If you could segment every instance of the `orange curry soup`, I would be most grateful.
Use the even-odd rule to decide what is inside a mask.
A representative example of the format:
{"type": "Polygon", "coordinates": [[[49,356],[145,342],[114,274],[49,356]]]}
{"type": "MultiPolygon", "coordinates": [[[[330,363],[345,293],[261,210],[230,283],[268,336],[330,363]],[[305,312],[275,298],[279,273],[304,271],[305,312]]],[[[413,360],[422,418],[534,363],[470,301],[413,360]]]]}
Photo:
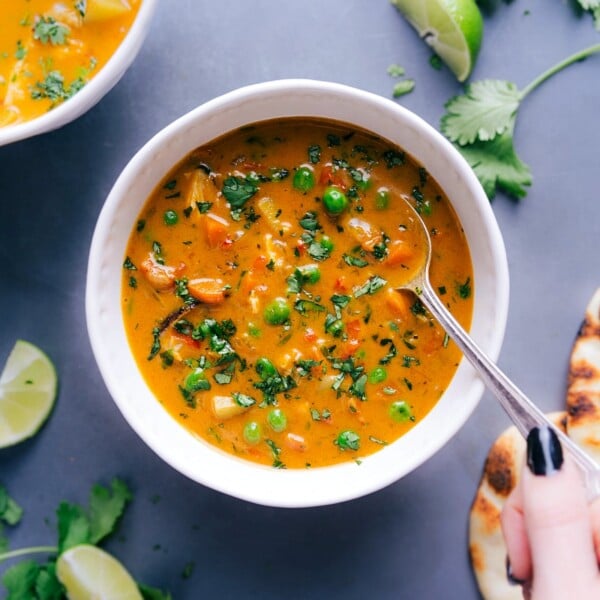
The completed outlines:
{"type": "Polygon", "coordinates": [[[0,127],[30,120],[43,114],[74,95],[103,67],[122,41],[134,20],[141,0],[3,0],[0,15],[0,127]]]}
{"type": "Polygon", "coordinates": [[[414,294],[394,290],[422,257],[423,248],[406,200],[414,205],[430,228],[433,245],[431,277],[434,288],[463,326],[469,327],[473,303],[473,276],[469,250],[460,225],[446,197],[426,170],[389,142],[341,123],[303,119],[288,119],[260,123],[241,129],[196,149],[165,177],[146,203],[131,234],[123,264],[122,303],[124,322],[131,349],[145,380],[163,406],[183,426],[215,446],[238,457],[280,468],[318,467],[361,458],[385,447],[423,419],[443,394],[458,366],[461,355],[414,294]]]}

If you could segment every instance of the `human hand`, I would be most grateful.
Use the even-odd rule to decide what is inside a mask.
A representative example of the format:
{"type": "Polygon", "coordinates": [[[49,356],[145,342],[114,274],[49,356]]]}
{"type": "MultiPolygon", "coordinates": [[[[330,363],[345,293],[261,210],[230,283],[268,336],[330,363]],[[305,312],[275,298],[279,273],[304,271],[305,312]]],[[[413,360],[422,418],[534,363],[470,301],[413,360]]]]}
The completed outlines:
{"type": "Polygon", "coordinates": [[[507,500],[502,513],[502,527],[508,552],[507,563],[507,574],[512,581],[522,585],[525,598],[535,600],[593,600],[600,600],[600,498],[588,506],[580,474],[568,455],[563,456],[561,445],[554,431],[548,428],[533,428],[527,439],[527,462],[520,481],[507,500]]]}

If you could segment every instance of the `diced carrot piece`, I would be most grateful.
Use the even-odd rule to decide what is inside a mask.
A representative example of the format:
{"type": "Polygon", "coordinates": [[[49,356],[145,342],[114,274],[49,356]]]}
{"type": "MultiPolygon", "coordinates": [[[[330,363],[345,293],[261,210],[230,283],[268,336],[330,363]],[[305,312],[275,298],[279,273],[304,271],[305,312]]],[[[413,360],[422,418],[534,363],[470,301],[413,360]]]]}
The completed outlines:
{"type": "Polygon", "coordinates": [[[268,257],[264,255],[258,255],[253,262],[252,269],[253,272],[264,272],[265,268],[269,261],[268,257]]]}
{"type": "Polygon", "coordinates": [[[204,226],[208,245],[212,248],[216,248],[221,246],[228,240],[229,228],[229,224],[227,220],[217,215],[210,213],[206,213],[204,220],[204,226]]]}
{"type": "Polygon", "coordinates": [[[409,244],[402,240],[394,240],[388,247],[388,252],[385,263],[390,266],[396,266],[408,262],[414,255],[414,248],[409,244]]]}
{"type": "Polygon", "coordinates": [[[340,292],[344,292],[348,290],[348,286],[346,277],[345,276],[341,276],[336,279],[336,280],[334,284],[334,290],[340,292]]]}
{"type": "Polygon", "coordinates": [[[196,340],[189,336],[181,334],[173,330],[171,333],[171,337],[174,342],[182,343],[192,348],[196,349],[200,348],[200,341],[196,340]]]}
{"type": "Polygon", "coordinates": [[[315,331],[311,328],[307,328],[305,331],[304,336],[305,341],[309,342],[313,342],[317,339],[317,335],[315,331]]]}
{"type": "Polygon", "coordinates": [[[360,341],[356,339],[348,339],[344,344],[341,350],[341,354],[342,358],[348,358],[353,355],[357,351],[360,346],[360,341]]]}
{"type": "Polygon", "coordinates": [[[341,169],[336,169],[332,164],[326,164],[321,170],[319,177],[319,183],[323,185],[335,185],[345,190],[349,187],[345,171],[341,169]]]}
{"type": "Polygon", "coordinates": [[[286,436],[286,444],[290,449],[301,452],[305,451],[307,449],[307,445],[304,437],[294,433],[289,432],[286,436]]]}
{"type": "Polygon", "coordinates": [[[197,278],[189,281],[187,286],[189,292],[193,297],[201,302],[208,304],[219,304],[223,302],[225,298],[225,294],[222,280],[209,278],[197,278]]]}
{"type": "Polygon", "coordinates": [[[349,337],[353,339],[357,339],[359,337],[361,329],[361,323],[360,319],[353,319],[346,324],[346,331],[349,337]]]}
{"type": "Polygon", "coordinates": [[[410,315],[410,310],[412,303],[408,292],[396,290],[392,288],[387,289],[385,302],[390,309],[399,319],[408,319],[410,315]]]}

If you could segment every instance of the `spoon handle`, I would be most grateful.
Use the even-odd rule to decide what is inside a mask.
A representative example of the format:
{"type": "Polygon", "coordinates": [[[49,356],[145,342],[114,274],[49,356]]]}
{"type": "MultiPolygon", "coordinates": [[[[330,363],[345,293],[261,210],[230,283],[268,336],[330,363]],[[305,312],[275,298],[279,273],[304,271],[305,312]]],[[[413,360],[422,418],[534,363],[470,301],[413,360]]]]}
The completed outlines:
{"type": "Polygon", "coordinates": [[[549,426],[556,432],[563,446],[572,456],[583,476],[589,500],[600,496],[600,469],[594,460],[577,446],[566,434],[555,426],[546,416],[498,367],[478,346],[456,320],[440,300],[426,278],[421,278],[418,296],[477,371],[485,384],[495,395],[506,412],[522,435],[526,438],[532,427],[549,426]]]}

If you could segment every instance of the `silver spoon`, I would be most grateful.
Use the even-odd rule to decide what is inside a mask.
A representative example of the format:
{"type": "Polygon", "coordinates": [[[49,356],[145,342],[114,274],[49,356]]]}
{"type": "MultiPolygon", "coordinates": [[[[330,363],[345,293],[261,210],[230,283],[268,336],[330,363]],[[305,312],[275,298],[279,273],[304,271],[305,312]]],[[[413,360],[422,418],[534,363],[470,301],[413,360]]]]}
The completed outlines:
{"type": "Polygon", "coordinates": [[[477,345],[438,298],[431,285],[429,278],[429,270],[432,248],[430,236],[427,227],[418,212],[409,201],[405,200],[413,214],[415,226],[421,230],[423,245],[427,251],[422,263],[414,273],[413,278],[397,287],[414,292],[478,372],[485,385],[493,392],[508,415],[525,439],[532,428],[546,426],[550,427],[557,433],[562,445],[570,454],[582,473],[589,500],[600,496],[600,469],[595,461],[549,420],[545,415],[498,367],[477,345]]]}

